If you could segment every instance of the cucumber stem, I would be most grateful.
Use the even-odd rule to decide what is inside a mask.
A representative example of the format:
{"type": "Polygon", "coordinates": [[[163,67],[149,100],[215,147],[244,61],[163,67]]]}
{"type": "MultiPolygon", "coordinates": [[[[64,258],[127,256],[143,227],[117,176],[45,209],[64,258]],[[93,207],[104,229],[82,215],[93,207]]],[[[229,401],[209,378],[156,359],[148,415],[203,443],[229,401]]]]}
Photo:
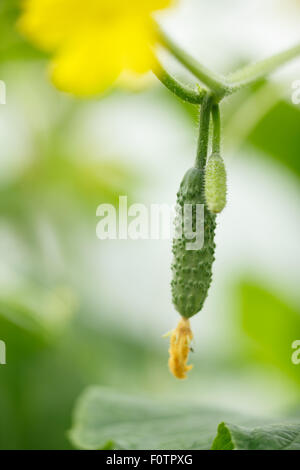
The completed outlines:
{"type": "Polygon", "coordinates": [[[198,91],[193,90],[193,89],[182,84],[176,79],[169,74],[157,59],[156,62],[152,70],[156,77],[161,81],[163,85],[173,93],[184,101],[188,102],[192,104],[201,104],[206,92],[198,86],[198,91]]]}
{"type": "Polygon", "coordinates": [[[212,106],[213,129],[213,135],[212,152],[215,153],[220,154],[221,146],[221,127],[220,112],[219,105],[216,104],[212,106]]]}
{"type": "Polygon", "coordinates": [[[246,66],[232,73],[226,77],[230,85],[231,89],[231,93],[233,93],[244,87],[255,83],[266,76],[273,72],[278,68],[282,66],[288,62],[296,58],[300,53],[300,43],[292,47],[263,60],[246,66]]]}
{"type": "Polygon", "coordinates": [[[212,104],[212,97],[209,93],[204,98],[201,106],[200,117],[200,124],[198,145],[197,154],[195,165],[196,168],[200,169],[204,169],[206,162],[208,149],[209,135],[209,129],[210,119],[212,104]]]}
{"type": "MultiPolygon", "coordinates": [[[[223,98],[236,92],[242,88],[256,83],[263,78],[267,76],[283,65],[300,56],[300,42],[292,47],[263,60],[248,65],[226,76],[218,74],[208,68],[186,52],[179,46],[156,24],[157,31],[160,44],[167,50],[188,70],[209,89],[214,98],[214,102],[219,103],[223,98]]],[[[182,99],[192,103],[191,96],[188,92],[186,97],[179,88],[182,99]]],[[[176,94],[177,86],[173,90],[167,80],[167,85],[163,82],[168,88],[176,94]]]]}
{"type": "Polygon", "coordinates": [[[162,45],[184,66],[196,77],[214,93],[216,99],[221,100],[225,95],[230,93],[230,87],[226,80],[226,78],[208,69],[207,67],[200,63],[182,49],[164,32],[158,27],[159,38],[162,45]]]}

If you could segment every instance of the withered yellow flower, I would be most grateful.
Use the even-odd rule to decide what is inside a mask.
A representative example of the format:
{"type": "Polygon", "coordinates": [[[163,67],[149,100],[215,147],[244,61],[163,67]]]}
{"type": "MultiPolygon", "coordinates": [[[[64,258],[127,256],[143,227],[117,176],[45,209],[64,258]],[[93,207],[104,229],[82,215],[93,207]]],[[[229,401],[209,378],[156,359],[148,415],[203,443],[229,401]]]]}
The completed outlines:
{"type": "Polygon", "coordinates": [[[169,355],[170,353],[169,362],[169,368],[171,372],[176,378],[181,379],[185,379],[187,376],[187,372],[191,370],[193,366],[187,364],[190,348],[190,344],[193,338],[189,320],[185,318],[181,318],[178,324],[176,329],[171,332],[170,344],[169,355]]]}
{"type": "Polygon", "coordinates": [[[100,93],[106,90],[121,76],[122,72],[132,72],[136,74],[143,74],[151,69],[154,60],[151,47],[156,41],[156,31],[151,15],[154,11],[166,8],[172,4],[174,0],[23,0],[23,13],[19,22],[19,29],[27,38],[40,48],[53,54],[53,59],[51,65],[51,74],[54,84],[61,90],[83,96],[87,96],[100,93]]]}

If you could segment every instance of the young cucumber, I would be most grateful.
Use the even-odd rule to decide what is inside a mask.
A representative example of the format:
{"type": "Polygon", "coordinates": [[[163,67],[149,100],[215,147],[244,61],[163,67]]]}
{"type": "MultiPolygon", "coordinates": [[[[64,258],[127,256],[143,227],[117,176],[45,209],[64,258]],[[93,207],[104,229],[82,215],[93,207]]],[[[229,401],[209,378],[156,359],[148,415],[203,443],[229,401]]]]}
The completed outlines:
{"type": "Polygon", "coordinates": [[[213,153],[208,160],[206,165],[205,178],[205,193],[206,203],[209,210],[214,213],[220,213],[224,208],[226,204],[226,191],[227,193],[226,172],[224,162],[221,156],[217,153],[213,153]]]}
{"type": "Polygon", "coordinates": [[[193,205],[192,225],[194,231],[196,226],[196,205],[204,205],[204,242],[202,248],[194,250],[187,248],[192,241],[186,237],[184,223],[184,217],[180,217],[178,213],[175,219],[175,234],[182,233],[182,237],[175,236],[173,243],[173,252],[174,258],[172,266],[173,279],[171,284],[172,288],[172,297],[175,308],[184,318],[189,318],[198,313],[201,309],[207,296],[208,290],[211,283],[215,248],[214,237],[216,223],[215,220],[216,216],[208,210],[205,204],[204,187],[204,171],[196,168],[191,168],[186,173],[181,183],[179,191],[177,195],[177,207],[181,214],[185,204],[193,205]]]}

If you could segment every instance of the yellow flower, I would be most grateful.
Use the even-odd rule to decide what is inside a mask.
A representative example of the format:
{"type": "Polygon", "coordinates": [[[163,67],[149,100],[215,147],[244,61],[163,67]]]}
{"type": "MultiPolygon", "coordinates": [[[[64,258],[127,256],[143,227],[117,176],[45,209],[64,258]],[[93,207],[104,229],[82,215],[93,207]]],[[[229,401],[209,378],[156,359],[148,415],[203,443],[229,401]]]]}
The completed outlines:
{"type": "Polygon", "coordinates": [[[20,31],[39,47],[54,54],[51,66],[51,73],[53,81],[59,89],[79,95],[86,96],[103,92],[115,82],[123,72],[132,72],[136,74],[142,74],[150,70],[153,63],[153,57],[151,47],[156,41],[156,35],[154,23],[151,17],[152,12],[169,7],[174,0],[23,0],[23,13],[19,23],[20,31]]]}
{"type": "Polygon", "coordinates": [[[193,338],[189,320],[185,318],[181,318],[178,324],[176,329],[171,332],[170,346],[169,353],[170,354],[169,361],[169,368],[171,372],[176,378],[181,379],[185,379],[187,376],[187,372],[191,370],[193,366],[187,364],[190,348],[190,344],[193,338]]]}

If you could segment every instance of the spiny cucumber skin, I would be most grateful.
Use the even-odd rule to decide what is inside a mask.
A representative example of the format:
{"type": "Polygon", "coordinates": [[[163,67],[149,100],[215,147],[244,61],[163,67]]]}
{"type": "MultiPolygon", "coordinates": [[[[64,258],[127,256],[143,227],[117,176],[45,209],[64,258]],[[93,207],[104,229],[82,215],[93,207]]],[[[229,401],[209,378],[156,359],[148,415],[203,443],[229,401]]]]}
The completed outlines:
{"type": "MultiPolygon", "coordinates": [[[[174,238],[172,251],[174,256],[172,267],[173,278],[171,283],[173,304],[182,317],[189,318],[198,313],[202,308],[208,293],[212,278],[212,268],[214,260],[215,247],[214,238],[216,223],[216,216],[209,211],[205,205],[204,186],[204,171],[196,168],[191,168],[186,173],[181,183],[177,198],[178,208],[183,209],[184,204],[190,204],[194,206],[198,204],[204,204],[204,246],[199,250],[186,250],[186,244],[191,242],[191,240],[186,239],[183,232],[182,238],[174,238]]],[[[182,228],[183,230],[183,221],[177,217],[175,219],[175,231],[182,228]]],[[[193,228],[195,225],[195,220],[196,214],[193,210],[193,228]]]]}
{"type": "Polygon", "coordinates": [[[205,178],[205,197],[207,206],[210,211],[214,213],[220,213],[224,208],[226,204],[227,183],[226,180],[226,171],[223,159],[218,153],[213,153],[208,160],[206,165],[205,178]]]}

